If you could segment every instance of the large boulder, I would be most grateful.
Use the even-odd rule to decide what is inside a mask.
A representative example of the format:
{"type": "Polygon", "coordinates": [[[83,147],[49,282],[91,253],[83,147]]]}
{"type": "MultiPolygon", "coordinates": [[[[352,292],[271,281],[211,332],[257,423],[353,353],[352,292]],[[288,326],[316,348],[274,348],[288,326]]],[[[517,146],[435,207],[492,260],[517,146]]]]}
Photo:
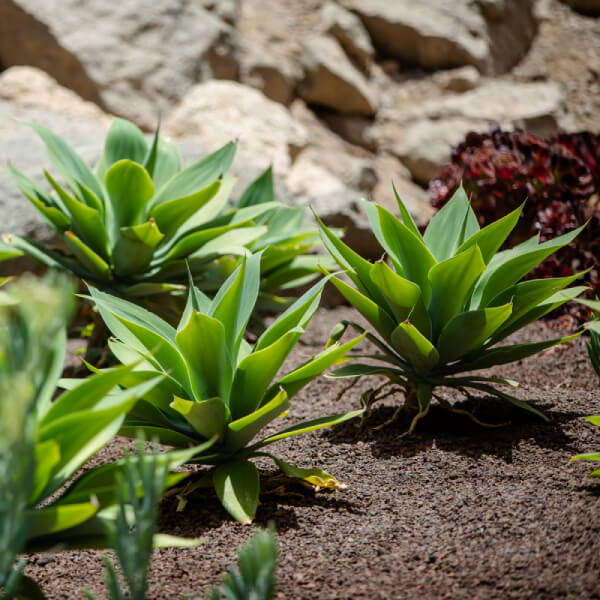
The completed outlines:
{"type": "Polygon", "coordinates": [[[409,168],[414,179],[425,185],[449,160],[451,147],[459,143],[469,131],[486,131],[490,124],[497,123],[505,128],[522,128],[542,136],[547,136],[570,127],[571,121],[565,110],[564,95],[556,85],[548,83],[514,83],[502,81],[493,81],[463,94],[448,95],[405,107],[388,107],[380,116],[376,129],[376,133],[380,146],[396,156],[409,168]]]}
{"type": "Polygon", "coordinates": [[[179,138],[192,138],[208,151],[213,151],[233,139],[239,140],[236,162],[256,170],[256,174],[272,164],[276,174],[282,177],[288,173],[294,157],[309,142],[304,127],[295,121],[286,107],[264,96],[260,91],[235,82],[225,81],[210,81],[194,86],[175,109],[167,116],[162,126],[162,133],[179,138]]]}
{"type": "Polygon", "coordinates": [[[269,98],[286,105],[292,102],[296,94],[296,88],[303,75],[300,59],[301,53],[296,31],[297,23],[290,12],[294,5],[284,5],[278,0],[262,0],[258,1],[242,2],[237,28],[240,48],[240,81],[258,89],[269,98]]]}
{"type": "Polygon", "coordinates": [[[471,65],[486,73],[504,72],[514,65],[526,52],[537,30],[537,23],[534,12],[534,0],[423,0],[340,0],[342,5],[358,14],[368,30],[375,45],[381,53],[402,61],[418,64],[428,69],[435,69],[471,65]]]}
{"type": "Polygon", "coordinates": [[[110,112],[124,116],[149,129],[155,125],[159,115],[167,112],[185,93],[192,84],[211,77],[236,78],[238,71],[233,28],[197,3],[172,0],[155,2],[108,0],[100,2],[88,0],[4,0],[0,4],[0,64],[6,66],[27,64],[41,68],[65,86],[110,112]]]}
{"type": "Polygon", "coordinates": [[[367,116],[373,116],[377,109],[377,102],[374,92],[363,75],[350,61],[338,41],[332,37],[323,35],[313,35],[303,41],[303,62],[305,69],[305,78],[298,91],[306,102],[330,108],[343,113],[367,116]]]}

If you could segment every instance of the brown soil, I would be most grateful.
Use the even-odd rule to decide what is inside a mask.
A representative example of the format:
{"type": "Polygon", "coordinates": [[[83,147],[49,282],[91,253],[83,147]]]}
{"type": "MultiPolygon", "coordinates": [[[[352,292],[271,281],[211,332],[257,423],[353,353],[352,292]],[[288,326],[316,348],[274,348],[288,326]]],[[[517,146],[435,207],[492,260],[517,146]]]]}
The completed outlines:
{"type": "MultiPolygon", "coordinates": [[[[482,402],[480,417],[497,422],[512,420],[510,427],[485,430],[435,407],[411,438],[398,439],[407,424],[400,421],[377,433],[358,429],[356,422],[280,442],[275,451],[284,459],[303,466],[321,466],[349,485],[346,492],[317,493],[288,485],[285,495],[263,493],[255,526],[242,526],[231,521],[212,495],[193,495],[184,513],[175,513],[175,499],[164,501],[160,525],[161,531],[191,537],[202,536],[206,542],[197,549],[156,551],[148,598],[204,597],[235,558],[237,548],[257,528],[272,520],[278,529],[280,552],[278,599],[536,598],[600,598],[600,488],[597,481],[586,479],[591,463],[566,464],[573,454],[600,448],[600,433],[581,417],[600,412],[598,381],[586,358],[584,341],[580,338],[569,345],[504,368],[502,372],[528,385],[519,392],[553,417],[549,425],[492,400],[482,402]]],[[[42,584],[50,598],[81,598],[79,591],[83,586],[103,595],[101,554],[92,550],[32,556],[26,572],[42,584]]],[[[358,407],[357,387],[336,404],[335,398],[342,384],[321,378],[296,397],[290,419],[304,419],[358,407]]],[[[333,323],[352,314],[348,308],[320,312],[290,361],[299,362],[321,347],[333,323]]],[[[546,338],[565,328],[565,321],[531,326],[518,336],[521,341],[546,338]]],[[[393,413],[394,398],[375,409],[371,425],[381,423],[393,413]]],[[[101,459],[118,456],[126,440],[118,440],[102,453],[101,459]]]]}

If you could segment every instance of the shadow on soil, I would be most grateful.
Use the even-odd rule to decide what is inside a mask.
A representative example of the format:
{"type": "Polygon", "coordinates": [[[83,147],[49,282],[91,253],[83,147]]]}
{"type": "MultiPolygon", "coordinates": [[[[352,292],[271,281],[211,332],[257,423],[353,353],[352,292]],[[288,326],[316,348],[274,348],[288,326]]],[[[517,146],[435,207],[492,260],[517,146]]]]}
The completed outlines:
{"type": "MultiPolygon", "coordinates": [[[[335,496],[325,489],[317,493],[288,478],[263,476],[261,480],[261,489],[260,502],[255,521],[256,524],[266,526],[270,521],[275,524],[277,531],[283,531],[300,528],[294,508],[317,506],[323,509],[342,513],[361,514],[353,503],[335,496]]],[[[221,505],[213,490],[199,490],[189,495],[187,505],[183,511],[177,512],[178,499],[171,497],[162,502],[159,518],[159,532],[189,537],[197,537],[225,525],[231,525],[232,519],[221,505]]]]}
{"type": "MultiPolygon", "coordinates": [[[[392,418],[394,407],[386,406],[376,407],[364,427],[360,428],[358,419],[344,423],[323,434],[330,443],[339,444],[355,443],[360,440],[369,444],[373,455],[379,458],[399,456],[409,457],[432,448],[456,453],[478,459],[482,456],[494,456],[508,463],[512,462],[513,449],[520,441],[525,440],[543,448],[577,452],[572,439],[563,429],[570,421],[581,418],[581,413],[556,411],[538,405],[552,420],[548,423],[533,415],[494,398],[482,398],[476,409],[477,418],[483,422],[493,424],[507,423],[498,427],[484,427],[473,422],[466,416],[451,412],[434,403],[428,415],[418,423],[416,430],[411,436],[401,437],[409,428],[410,420],[405,415],[379,430],[374,429],[392,418]]],[[[467,401],[453,404],[457,408],[473,411],[473,402],[467,401]]]]}

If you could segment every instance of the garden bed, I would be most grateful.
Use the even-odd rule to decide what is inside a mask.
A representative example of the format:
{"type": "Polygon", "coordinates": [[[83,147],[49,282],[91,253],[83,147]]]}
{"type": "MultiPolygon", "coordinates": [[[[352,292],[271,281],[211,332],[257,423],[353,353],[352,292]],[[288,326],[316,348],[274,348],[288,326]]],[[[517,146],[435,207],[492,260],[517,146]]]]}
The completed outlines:
{"type": "MultiPolygon", "coordinates": [[[[600,598],[600,485],[586,477],[593,465],[582,461],[568,466],[568,459],[578,452],[600,450],[599,431],[581,418],[600,413],[600,387],[586,355],[584,339],[578,338],[566,346],[502,368],[502,373],[529,386],[516,394],[530,400],[553,417],[549,424],[492,400],[477,413],[484,421],[512,421],[510,427],[486,430],[434,406],[411,438],[398,438],[408,424],[400,420],[380,431],[359,430],[357,421],[278,442],[278,456],[299,465],[323,467],[349,486],[345,492],[312,492],[295,484],[286,484],[283,495],[274,481],[269,492],[262,494],[255,525],[246,526],[233,522],[212,494],[192,494],[184,512],[176,512],[177,500],[171,496],[163,502],[160,531],[206,540],[198,549],[160,550],[154,554],[148,599],[204,598],[236,557],[237,548],[258,527],[274,521],[280,544],[277,598],[293,599],[490,598],[600,598]]],[[[103,565],[100,551],[75,551],[32,556],[26,572],[40,583],[50,598],[81,598],[81,587],[102,592],[103,565]]],[[[288,420],[309,418],[358,408],[360,391],[374,383],[365,379],[336,403],[344,382],[320,378],[295,397],[288,420]]],[[[348,308],[319,311],[290,360],[296,364],[316,352],[323,345],[335,321],[356,314],[348,308]]],[[[533,324],[512,338],[531,341],[564,335],[568,321],[533,324]]],[[[392,415],[395,400],[390,398],[375,406],[370,426],[380,424],[392,415]]],[[[128,441],[118,437],[93,462],[119,456],[128,441]]]]}

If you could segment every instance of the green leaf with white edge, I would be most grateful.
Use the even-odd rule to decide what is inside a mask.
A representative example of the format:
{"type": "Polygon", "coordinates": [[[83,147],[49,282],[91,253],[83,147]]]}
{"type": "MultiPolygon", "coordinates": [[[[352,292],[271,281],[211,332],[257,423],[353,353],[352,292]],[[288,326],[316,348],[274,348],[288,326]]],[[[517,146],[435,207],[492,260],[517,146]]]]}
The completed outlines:
{"type": "Polygon", "coordinates": [[[463,187],[461,185],[452,197],[431,220],[423,236],[424,242],[438,262],[444,261],[454,256],[458,247],[467,239],[479,231],[479,226],[463,187]]]}
{"type": "Polygon", "coordinates": [[[4,238],[7,244],[12,248],[19,251],[46,266],[60,270],[70,271],[76,275],[83,278],[89,278],[93,275],[86,270],[78,263],[73,259],[48,249],[41,244],[13,234],[5,234],[4,238]]]}
{"type": "Polygon", "coordinates": [[[300,338],[304,330],[302,328],[296,327],[287,332],[271,345],[251,353],[238,364],[233,380],[229,405],[233,419],[237,419],[249,414],[259,407],[263,398],[273,379],[292,349],[300,338]]]}
{"type": "Polygon", "coordinates": [[[257,226],[229,231],[211,240],[203,246],[189,255],[189,259],[202,259],[206,261],[228,254],[244,256],[251,254],[247,246],[263,235],[268,230],[267,226],[257,226]]]}
{"type": "Polygon", "coordinates": [[[266,202],[270,202],[274,200],[274,192],[272,168],[270,165],[265,171],[248,186],[240,198],[237,204],[237,208],[243,208],[266,202]]]}
{"type": "Polygon", "coordinates": [[[119,392],[108,398],[110,405],[106,408],[73,412],[66,416],[52,420],[40,428],[38,438],[40,442],[55,438],[60,443],[60,461],[56,466],[51,480],[43,493],[43,497],[47,497],[59,488],[87,460],[114,437],[117,433],[123,421],[126,414],[144,394],[146,389],[151,389],[160,378],[160,377],[130,389],[119,392]]]}
{"type": "Polygon", "coordinates": [[[520,318],[530,310],[545,302],[557,292],[565,288],[585,273],[577,273],[571,276],[556,278],[548,278],[525,281],[514,285],[504,290],[499,294],[490,302],[490,306],[497,306],[510,301],[513,305],[513,310],[511,318],[505,325],[508,325],[520,318]]]}
{"type": "Polygon", "coordinates": [[[407,322],[399,324],[391,335],[393,348],[418,372],[423,374],[427,373],[437,365],[439,361],[439,354],[437,350],[433,345],[415,326],[407,322]]]}
{"type": "Polygon", "coordinates": [[[113,278],[112,273],[108,264],[100,255],[95,252],[71,231],[66,231],[63,239],[73,255],[90,274],[93,279],[104,281],[111,281],[113,278]]]}
{"type": "Polygon", "coordinates": [[[368,296],[382,306],[386,306],[385,298],[373,283],[370,278],[371,263],[364,259],[338,238],[332,230],[325,226],[319,217],[315,215],[320,228],[321,237],[324,245],[343,270],[347,270],[348,275],[358,288],[361,294],[368,296]]]}
{"type": "Polygon", "coordinates": [[[217,466],[213,474],[213,484],[218,497],[222,505],[235,520],[244,523],[249,523],[254,519],[258,505],[260,490],[259,474],[257,468],[251,462],[243,460],[236,460],[217,466]]]}
{"type": "Polygon", "coordinates": [[[421,290],[418,285],[398,275],[386,264],[382,262],[377,262],[371,268],[371,279],[377,285],[384,295],[394,314],[396,322],[402,322],[408,318],[427,338],[431,335],[431,320],[422,299],[421,290]]]}
{"type": "MultiPolygon", "coordinates": [[[[126,463],[124,458],[113,462],[104,464],[86,471],[77,478],[57,501],[58,504],[70,504],[87,501],[91,496],[96,496],[102,509],[116,502],[116,492],[115,485],[118,473],[122,471],[126,463]]],[[[212,439],[203,444],[197,445],[181,450],[172,450],[155,454],[143,454],[143,460],[156,461],[157,466],[162,468],[167,462],[170,470],[174,469],[190,461],[198,454],[206,451],[215,443],[216,439],[212,439]]],[[[140,459],[134,455],[128,458],[135,463],[140,459]]]]}
{"type": "Polygon", "coordinates": [[[188,400],[175,396],[170,406],[182,415],[203,438],[210,439],[215,435],[218,441],[223,441],[227,425],[231,419],[231,415],[228,408],[220,398],[212,398],[199,402],[188,400]]]}
{"type": "MultiPolygon", "coordinates": [[[[123,159],[127,159],[143,165],[148,151],[148,146],[144,136],[140,129],[134,124],[126,120],[114,117],[106,138],[104,150],[103,161],[104,171],[108,170],[113,164],[123,159]]],[[[98,178],[103,179],[105,173],[98,172],[98,178]]]]}
{"type": "Polygon", "coordinates": [[[62,176],[66,179],[70,186],[74,189],[77,182],[81,183],[93,191],[96,196],[102,201],[104,197],[102,187],[92,171],[76,152],[61,138],[42,125],[31,123],[30,126],[39,135],[46,147],[49,157],[62,176]]]}
{"type": "Polygon", "coordinates": [[[377,206],[382,234],[385,241],[385,249],[395,261],[401,265],[405,277],[420,286],[424,304],[428,306],[431,296],[431,288],[427,275],[430,269],[436,264],[436,260],[427,247],[421,237],[415,234],[392,214],[381,206],[377,206]]]}
{"type": "Polygon", "coordinates": [[[596,311],[600,312],[600,302],[599,300],[579,299],[578,302],[593,309],[595,311],[596,311]]]}
{"type": "Polygon", "coordinates": [[[326,374],[327,378],[335,379],[344,378],[352,378],[373,375],[394,375],[402,377],[404,373],[401,370],[392,368],[387,365],[382,366],[352,362],[351,364],[345,365],[331,372],[326,374]]]}
{"type": "Polygon", "coordinates": [[[155,206],[151,209],[149,214],[156,222],[159,228],[164,234],[167,239],[171,238],[184,223],[193,215],[210,201],[218,192],[221,184],[220,180],[217,180],[206,187],[187,196],[172,199],[155,206]]]}
{"type": "Polygon", "coordinates": [[[432,291],[431,302],[429,306],[429,312],[432,322],[432,339],[436,341],[440,332],[450,320],[464,309],[475,285],[485,268],[485,264],[478,246],[475,245],[465,251],[435,265],[430,270],[428,276],[432,291]]]}
{"type": "Polygon", "coordinates": [[[479,247],[486,266],[500,248],[516,225],[523,210],[525,204],[523,203],[520,207],[475,233],[460,245],[456,251],[456,254],[461,253],[477,243],[479,247]]]}
{"type": "Polygon", "coordinates": [[[526,245],[522,244],[511,249],[496,254],[488,264],[473,293],[471,304],[472,308],[486,307],[495,297],[505,289],[518,281],[549,256],[559,249],[573,241],[586,225],[584,225],[574,230],[541,244],[534,244],[535,237],[528,241],[526,245]]]}
{"type": "Polygon", "coordinates": [[[347,486],[341,483],[333,476],[321,469],[315,468],[301,468],[290,464],[270,454],[269,456],[286,476],[297,479],[300,479],[318,489],[325,488],[332,489],[345,490],[347,486]]]}
{"type": "Polygon", "coordinates": [[[9,174],[21,191],[50,225],[52,227],[59,232],[62,233],[71,226],[71,222],[68,216],[61,211],[55,204],[52,197],[40,186],[13,167],[9,164],[9,174]]]}
{"type": "Polygon", "coordinates": [[[412,232],[419,236],[421,236],[419,229],[416,225],[409,211],[401,199],[399,195],[393,182],[392,183],[393,190],[401,214],[403,222],[412,232]]]}
{"type": "Polygon", "coordinates": [[[93,502],[87,502],[83,503],[44,507],[29,511],[28,514],[30,520],[29,538],[35,538],[63,531],[74,527],[88,520],[98,512],[98,508],[93,502]]]}
{"type": "Polygon", "coordinates": [[[56,466],[60,461],[60,446],[56,440],[48,440],[44,442],[36,443],[34,448],[35,456],[34,487],[28,503],[35,505],[37,503],[37,499],[49,483],[52,473],[56,466]]]}
{"type": "Polygon", "coordinates": [[[219,320],[225,328],[226,343],[232,351],[232,358],[236,356],[239,345],[249,319],[254,309],[260,288],[260,278],[261,252],[243,259],[241,264],[219,289],[210,307],[209,315],[219,320]]]}
{"type": "Polygon", "coordinates": [[[113,259],[115,271],[119,276],[126,276],[146,271],[151,263],[156,249],[164,239],[164,235],[159,229],[154,221],[150,220],[142,224],[120,228],[113,250],[113,259]]]}
{"type": "Polygon", "coordinates": [[[146,206],[154,193],[154,186],[148,172],[139,164],[130,160],[124,159],[113,164],[105,174],[105,183],[109,198],[112,218],[112,227],[109,233],[113,242],[117,239],[120,228],[141,224],[146,206]]]}
{"type": "Polygon", "coordinates": [[[188,293],[185,307],[176,331],[180,331],[187,323],[192,312],[194,311],[206,314],[209,312],[212,300],[194,285],[193,276],[187,264],[188,278],[188,293]]]}
{"type": "Polygon", "coordinates": [[[359,311],[363,316],[389,344],[391,341],[391,335],[396,326],[394,319],[384,308],[365,295],[360,292],[337,277],[332,277],[331,282],[351,305],[359,311]]]}
{"type": "Polygon", "coordinates": [[[503,325],[492,337],[488,345],[492,345],[504,339],[512,333],[539,319],[565,304],[567,302],[574,299],[580,294],[588,290],[588,286],[576,286],[561,290],[545,300],[543,303],[527,311],[515,320],[510,319],[510,321],[503,325]]]}
{"type": "Polygon", "coordinates": [[[126,365],[135,364],[135,368],[155,371],[160,370],[160,365],[155,361],[154,361],[149,353],[143,353],[132,347],[114,338],[109,338],[107,344],[112,353],[122,365],[126,365]]]}
{"type": "Polygon", "coordinates": [[[277,381],[275,385],[271,387],[271,393],[267,392],[266,398],[270,397],[274,390],[280,387],[286,390],[287,394],[291,398],[302,388],[313,380],[329,367],[343,360],[348,352],[364,339],[364,334],[343,344],[335,344],[324,350],[312,358],[277,381]]]}
{"type": "Polygon", "coordinates": [[[158,148],[160,140],[159,131],[160,133],[160,119],[153,136],[151,144],[147,148],[145,155],[142,161],[138,161],[146,170],[153,180],[153,184],[156,186],[156,182],[154,179],[154,173],[158,158],[158,148]]]}
{"type": "Polygon", "coordinates": [[[233,230],[238,231],[243,228],[254,226],[254,222],[250,219],[249,220],[204,230],[190,232],[182,237],[173,245],[164,257],[164,262],[180,259],[192,254],[209,242],[233,230]]]}
{"type": "Polygon", "coordinates": [[[249,450],[254,451],[283,439],[339,424],[364,414],[364,409],[359,409],[354,411],[320,418],[295,425],[279,432],[275,434],[271,435],[250,447],[249,450]]]}
{"type": "Polygon", "coordinates": [[[151,203],[152,208],[173,199],[187,197],[206,187],[226,173],[232,164],[236,149],[236,143],[230,142],[219,150],[179,172],[169,180],[158,190],[151,203]]]}
{"type": "Polygon", "coordinates": [[[144,354],[150,352],[152,356],[162,367],[164,371],[171,374],[188,393],[192,394],[190,378],[187,366],[182,355],[176,347],[176,330],[157,316],[135,304],[100,291],[92,286],[88,285],[91,297],[99,309],[103,319],[114,336],[144,354]]]}
{"type": "Polygon", "coordinates": [[[143,433],[147,439],[154,439],[160,444],[177,448],[188,448],[198,443],[198,439],[185,434],[173,428],[174,426],[167,428],[131,420],[127,417],[118,432],[122,436],[136,439],[139,434],[143,433]]]}
{"type": "Polygon", "coordinates": [[[78,235],[97,253],[104,259],[108,261],[109,257],[108,238],[103,220],[99,211],[81,202],[73,197],[56,182],[48,172],[44,171],[46,178],[61,199],[63,204],[71,216],[73,228],[78,235]]]}
{"type": "Polygon", "coordinates": [[[220,321],[197,311],[192,311],[187,322],[176,335],[177,345],[187,364],[191,377],[194,398],[198,400],[204,400],[214,397],[219,397],[228,405],[230,388],[233,375],[233,367],[224,326],[220,321]]]}
{"type": "Polygon", "coordinates": [[[454,361],[481,348],[485,341],[489,339],[493,334],[497,330],[505,323],[512,313],[512,307],[510,303],[499,306],[460,313],[452,318],[442,330],[436,346],[440,356],[440,363],[446,363],[454,361]]]}
{"type": "Polygon", "coordinates": [[[322,291],[326,283],[332,276],[329,276],[324,278],[309,289],[276,319],[262,334],[258,339],[253,350],[256,352],[271,345],[288,332],[297,327],[304,329],[308,324],[318,307],[320,302],[322,291]]]}
{"type": "Polygon", "coordinates": [[[464,361],[452,366],[444,371],[449,373],[469,371],[487,368],[497,365],[505,364],[523,359],[558,345],[569,341],[581,335],[583,330],[572,335],[539,342],[523,344],[518,344],[487,349],[480,352],[472,359],[466,358],[464,361]]]}
{"type": "Polygon", "coordinates": [[[125,376],[133,370],[134,365],[123,365],[98,373],[87,378],[73,388],[60,395],[49,407],[46,413],[38,415],[39,423],[42,428],[56,420],[78,411],[91,410],[113,390],[118,386],[125,376]]]}
{"type": "MultiPolygon", "coordinates": [[[[175,144],[167,140],[160,138],[157,145],[157,155],[154,167],[151,173],[152,179],[156,190],[160,189],[180,171],[181,167],[181,160],[179,152],[175,144]]],[[[151,166],[144,164],[145,167],[151,166]]]]}
{"type": "Polygon", "coordinates": [[[263,406],[253,412],[238,419],[228,424],[224,446],[227,452],[236,452],[245,447],[264,427],[287,411],[290,406],[288,395],[284,389],[280,389],[278,393],[268,402],[263,406]]]}

